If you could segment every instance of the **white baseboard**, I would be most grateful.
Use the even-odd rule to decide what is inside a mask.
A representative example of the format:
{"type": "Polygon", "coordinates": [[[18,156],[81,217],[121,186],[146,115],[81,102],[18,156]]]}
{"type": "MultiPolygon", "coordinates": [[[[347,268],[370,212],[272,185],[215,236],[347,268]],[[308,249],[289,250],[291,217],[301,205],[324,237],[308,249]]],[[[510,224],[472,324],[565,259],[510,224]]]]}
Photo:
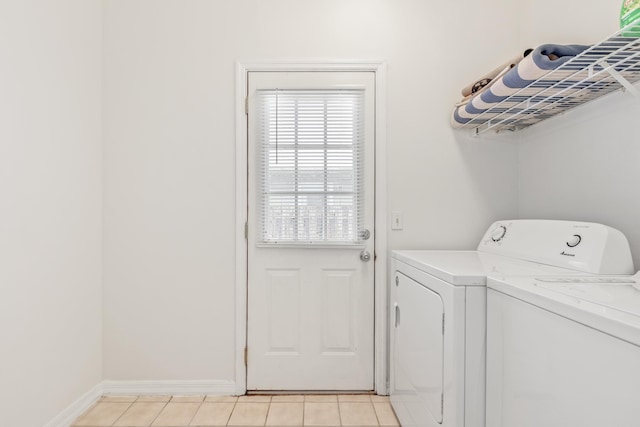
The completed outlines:
{"type": "Polygon", "coordinates": [[[73,421],[81,415],[103,395],[210,395],[236,395],[236,384],[232,381],[103,381],[78,399],[43,427],[69,427],[73,421]]]}
{"type": "Polygon", "coordinates": [[[69,427],[74,420],[82,414],[102,396],[103,392],[102,383],[99,383],[89,391],[74,402],[59,414],[55,418],[45,425],[45,427],[69,427]]]}
{"type": "Polygon", "coordinates": [[[102,386],[103,394],[108,395],[204,395],[208,394],[213,395],[236,395],[236,384],[232,381],[103,381],[102,386]]]}

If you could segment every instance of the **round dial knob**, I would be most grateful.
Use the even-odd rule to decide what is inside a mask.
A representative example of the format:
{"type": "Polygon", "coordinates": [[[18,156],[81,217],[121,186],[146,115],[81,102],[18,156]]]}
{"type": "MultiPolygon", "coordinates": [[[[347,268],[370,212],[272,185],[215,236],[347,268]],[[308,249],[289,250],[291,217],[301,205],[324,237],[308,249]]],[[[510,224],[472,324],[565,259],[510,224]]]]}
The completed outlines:
{"type": "Polygon", "coordinates": [[[581,239],[582,239],[580,235],[576,234],[575,234],[569,238],[566,243],[568,247],[572,247],[570,248],[576,247],[579,243],[580,245],[581,239]]]}
{"type": "Polygon", "coordinates": [[[501,225],[497,227],[491,232],[491,239],[495,242],[497,242],[503,239],[506,233],[506,227],[505,227],[501,225]]]}

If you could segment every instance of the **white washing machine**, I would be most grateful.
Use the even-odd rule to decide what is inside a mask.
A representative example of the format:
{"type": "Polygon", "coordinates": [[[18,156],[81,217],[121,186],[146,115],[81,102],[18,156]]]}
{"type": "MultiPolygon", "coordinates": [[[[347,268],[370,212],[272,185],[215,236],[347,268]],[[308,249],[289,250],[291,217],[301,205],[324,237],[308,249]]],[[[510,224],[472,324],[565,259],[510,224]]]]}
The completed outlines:
{"type": "Polygon", "coordinates": [[[601,273],[626,273],[623,267],[631,258],[627,240],[618,232],[602,225],[561,221],[529,220],[498,221],[490,226],[475,251],[393,251],[390,298],[391,304],[390,396],[393,407],[402,426],[483,427],[485,423],[486,315],[486,279],[488,275],[507,276],[556,276],[601,273]],[[555,251],[568,242],[574,247],[570,250],[555,251]],[[626,252],[628,256],[613,257],[626,252]]]}
{"type": "Polygon", "coordinates": [[[640,426],[640,283],[640,274],[624,277],[580,277],[488,278],[487,397],[487,425],[493,427],[629,427],[640,426]]]}

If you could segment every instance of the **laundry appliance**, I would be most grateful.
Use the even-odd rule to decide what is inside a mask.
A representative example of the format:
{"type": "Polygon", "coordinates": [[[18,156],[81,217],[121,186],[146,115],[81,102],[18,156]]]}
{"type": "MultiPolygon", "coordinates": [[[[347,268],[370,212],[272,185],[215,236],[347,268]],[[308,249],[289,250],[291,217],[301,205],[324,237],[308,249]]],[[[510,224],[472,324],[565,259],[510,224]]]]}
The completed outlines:
{"type": "Polygon", "coordinates": [[[627,273],[631,257],[627,239],[616,230],[597,224],[542,220],[512,220],[496,222],[489,227],[474,251],[440,251],[402,250],[393,252],[390,285],[390,400],[402,427],[485,427],[486,321],[487,312],[486,287],[487,276],[508,277],[522,276],[533,277],[627,273]]]}
{"type": "Polygon", "coordinates": [[[487,425],[494,427],[625,427],[640,426],[640,273],[634,276],[596,277],[513,277],[488,279],[487,394],[487,425]]]}

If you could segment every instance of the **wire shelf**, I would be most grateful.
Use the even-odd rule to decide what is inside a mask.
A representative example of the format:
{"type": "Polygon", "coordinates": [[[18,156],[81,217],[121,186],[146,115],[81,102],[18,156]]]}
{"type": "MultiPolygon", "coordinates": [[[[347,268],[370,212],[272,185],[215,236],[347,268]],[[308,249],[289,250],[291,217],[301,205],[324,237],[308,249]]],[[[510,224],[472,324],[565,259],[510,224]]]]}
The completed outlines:
{"type": "Polygon", "coordinates": [[[520,130],[622,88],[637,96],[639,92],[634,83],[640,81],[640,40],[637,28],[640,24],[637,22],[620,30],[598,44],[594,45],[557,68],[478,115],[460,127],[460,129],[471,129],[476,136],[490,130],[498,132],[507,130],[514,131],[520,130]]]}

